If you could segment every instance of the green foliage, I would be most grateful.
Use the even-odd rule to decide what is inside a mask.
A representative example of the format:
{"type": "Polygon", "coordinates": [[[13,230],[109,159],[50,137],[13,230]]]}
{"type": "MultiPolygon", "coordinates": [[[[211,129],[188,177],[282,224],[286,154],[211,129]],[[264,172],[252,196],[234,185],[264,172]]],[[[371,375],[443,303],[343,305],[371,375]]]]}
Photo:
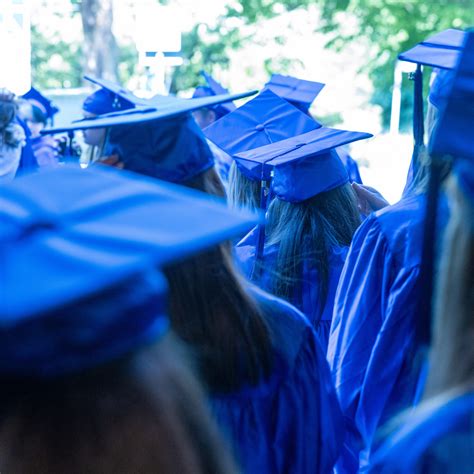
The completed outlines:
{"type": "MultiPolygon", "coordinates": [[[[333,36],[327,45],[334,48],[341,48],[355,39],[364,38],[374,47],[374,53],[368,56],[368,62],[361,67],[367,71],[374,85],[373,103],[381,106],[383,110],[382,119],[385,126],[389,124],[390,112],[391,90],[393,82],[393,72],[397,55],[430,35],[448,28],[464,28],[474,24],[474,0],[403,0],[318,0],[321,6],[324,24],[321,30],[333,36]],[[357,32],[341,35],[341,12],[346,12],[355,16],[358,21],[357,32]]],[[[407,128],[411,115],[411,85],[404,80],[403,88],[401,126],[407,128]]]]}
{"type": "Polygon", "coordinates": [[[31,36],[32,46],[31,53],[32,83],[40,89],[79,87],[82,81],[82,70],[80,44],[76,43],[69,44],[62,40],[58,31],[52,36],[45,37],[34,24],[31,29],[31,36]]]}

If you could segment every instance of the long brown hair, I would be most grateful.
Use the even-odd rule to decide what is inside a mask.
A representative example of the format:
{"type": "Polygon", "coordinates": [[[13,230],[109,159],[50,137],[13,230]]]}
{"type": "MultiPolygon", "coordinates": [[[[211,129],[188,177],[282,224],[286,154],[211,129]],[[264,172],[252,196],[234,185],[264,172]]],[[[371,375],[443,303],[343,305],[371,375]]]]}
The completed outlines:
{"type": "Polygon", "coordinates": [[[33,472],[40,474],[55,474],[70,473],[109,474],[121,472],[140,473],[234,473],[236,470],[226,449],[220,442],[218,432],[210,420],[200,388],[184,361],[184,356],[169,335],[165,340],[116,363],[82,373],[51,380],[1,380],[2,386],[0,397],[0,471],[10,474],[33,472]]]}
{"type": "Polygon", "coordinates": [[[451,214],[449,224],[444,238],[443,249],[435,296],[435,312],[433,332],[433,343],[431,351],[430,372],[427,384],[426,396],[435,395],[442,391],[457,388],[467,388],[474,389],[474,234],[474,217],[471,205],[457,186],[455,178],[449,180],[449,190],[451,201],[451,214]]]}
{"type": "Polygon", "coordinates": [[[323,311],[328,291],[330,271],[329,264],[329,255],[331,246],[349,246],[355,231],[360,224],[360,219],[355,196],[350,184],[346,184],[319,194],[300,203],[291,203],[275,198],[269,206],[267,230],[267,243],[279,246],[277,260],[272,279],[272,293],[292,302],[295,289],[301,286],[302,281],[303,265],[312,265],[317,271],[320,278],[319,293],[319,312],[323,311]]]}
{"type": "Polygon", "coordinates": [[[178,264],[172,265],[164,271],[169,283],[170,317],[173,329],[193,350],[197,360],[201,377],[211,391],[227,392],[237,389],[245,384],[254,385],[269,375],[272,365],[271,349],[269,331],[258,306],[248,294],[233,266],[229,247],[222,245],[178,264]]]}

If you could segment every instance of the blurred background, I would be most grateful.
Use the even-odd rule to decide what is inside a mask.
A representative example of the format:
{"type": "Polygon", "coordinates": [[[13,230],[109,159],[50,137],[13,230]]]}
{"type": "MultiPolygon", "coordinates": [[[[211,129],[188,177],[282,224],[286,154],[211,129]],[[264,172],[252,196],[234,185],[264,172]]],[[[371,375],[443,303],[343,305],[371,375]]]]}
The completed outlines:
{"type": "Polygon", "coordinates": [[[364,183],[378,188],[392,202],[400,198],[411,154],[412,85],[408,78],[411,68],[396,62],[397,54],[432,34],[447,28],[464,28],[474,25],[474,0],[160,0],[0,0],[0,86],[7,86],[19,94],[26,92],[32,84],[52,99],[61,109],[57,124],[79,117],[83,98],[90,92],[82,78],[86,74],[119,82],[141,96],[168,93],[189,97],[200,82],[199,70],[205,69],[232,92],[261,88],[272,73],[287,74],[327,84],[311,109],[312,114],[326,125],[376,133],[375,139],[354,145],[352,155],[358,161],[364,183]]]}

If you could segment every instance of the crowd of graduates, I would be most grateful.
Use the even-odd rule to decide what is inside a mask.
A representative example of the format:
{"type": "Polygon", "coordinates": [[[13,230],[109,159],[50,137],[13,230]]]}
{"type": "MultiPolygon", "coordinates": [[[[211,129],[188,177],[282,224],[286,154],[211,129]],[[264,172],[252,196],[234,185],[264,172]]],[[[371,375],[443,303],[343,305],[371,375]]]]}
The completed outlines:
{"type": "Polygon", "coordinates": [[[310,107],[325,84],[274,74],[260,92],[231,94],[208,74],[189,100],[166,95],[143,99],[111,81],[86,77],[96,87],[71,125],[53,127],[57,107],[34,88],[20,99],[7,91],[0,92],[0,383],[0,472],[5,473],[321,473],[474,473],[474,32],[451,29],[438,33],[398,57],[414,64],[414,150],[402,199],[390,206],[381,193],[364,184],[347,145],[372,137],[371,133],[326,127],[311,116],[310,107]],[[424,74],[433,70],[426,104],[422,88],[424,74]],[[73,142],[76,131],[84,133],[82,150],[73,142]],[[249,98],[238,108],[233,101],[249,98]]]}

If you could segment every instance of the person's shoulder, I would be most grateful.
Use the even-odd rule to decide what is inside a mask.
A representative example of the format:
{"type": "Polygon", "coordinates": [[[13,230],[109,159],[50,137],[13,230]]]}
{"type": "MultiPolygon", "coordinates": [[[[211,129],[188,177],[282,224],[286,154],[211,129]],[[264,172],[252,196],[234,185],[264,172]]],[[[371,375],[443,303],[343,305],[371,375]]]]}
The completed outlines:
{"type": "Polygon", "coordinates": [[[422,212],[425,201],[425,196],[421,194],[403,198],[396,203],[373,213],[370,217],[381,224],[387,224],[393,221],[398,221],[409,218],[411,219],[422,220],[423,216],[423,212],[422,212]]]}

